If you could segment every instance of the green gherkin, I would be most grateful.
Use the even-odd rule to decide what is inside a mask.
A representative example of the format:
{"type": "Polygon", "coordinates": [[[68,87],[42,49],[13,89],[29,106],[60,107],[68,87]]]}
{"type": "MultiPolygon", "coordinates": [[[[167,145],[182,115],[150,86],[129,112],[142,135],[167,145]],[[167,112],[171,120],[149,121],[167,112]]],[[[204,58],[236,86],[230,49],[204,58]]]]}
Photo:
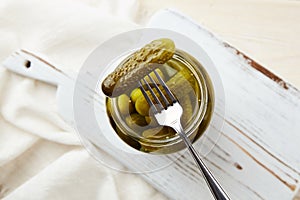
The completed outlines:
{"type": "Polygon", "coordinates": [[[104,94],[110,97],[115,97],[134,89],[137,85],[138,81],[155,69],[161,64],[165,63],[172,58],[175,52],[175,45],[173,41],[169,39],[165,38],[161,38],[153,41],[134,53],[121,65],[117,68],[109,75],[105,79],[102,83],[102,90],[104,94]]]}

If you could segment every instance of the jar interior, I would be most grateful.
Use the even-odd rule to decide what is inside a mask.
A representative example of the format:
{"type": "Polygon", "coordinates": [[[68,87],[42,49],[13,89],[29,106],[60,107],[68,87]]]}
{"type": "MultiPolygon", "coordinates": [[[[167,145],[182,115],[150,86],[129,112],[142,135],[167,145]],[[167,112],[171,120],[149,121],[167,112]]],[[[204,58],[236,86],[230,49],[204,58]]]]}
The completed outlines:
{"type": "MultiPolygon", "coordinates": [[[[107,98],[107,112],[111,124],[115,131],[122,140],[130,146],[140,151],[150,153],[168,153],[177,151],[182,149],[185,145],[177,145],[182,142],[179,136],[173,129],[159,125],[149,111],[149,107],[139,88],[135,89],[112,99],[107,98]]],[[[212,111],[212,94],[211,87],[207,86],[212,82],[206,80],[208,77],[202,73],[199,67],[203,67],[199,64],[190,59],[188,54],[180,50],[176,50],[174,56],[167,62],[156,69],[178,100],[183,109],[183,114],[181,118],[182,125],[189,138],[194,142],[203,133],[209,122],[212,111]],[[201,127],[202,119],[206,120],[206,125],[201,127]],[[202,132],[198,132],[200,126],[202,132]]],[[[155,75],[150,75],[158,84],[158,80],[155,80],[155,75]]]]}

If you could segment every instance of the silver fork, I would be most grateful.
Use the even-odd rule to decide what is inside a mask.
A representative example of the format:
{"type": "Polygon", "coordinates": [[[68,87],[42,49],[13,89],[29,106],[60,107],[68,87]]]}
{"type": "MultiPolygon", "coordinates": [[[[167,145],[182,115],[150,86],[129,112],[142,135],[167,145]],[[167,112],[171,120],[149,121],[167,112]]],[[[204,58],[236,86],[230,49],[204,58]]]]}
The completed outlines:
{"type": "Polygon", "coordinates": [[[192,145],[191,141],[189,139],[186,135],[183,129],[180,121],[183,111],[182,107],[177,100],[158,73],[154,69],[154,73],[163,89],[159,88],[159,87],[152,77],[148,73],[149,82],[144,78],[139,81],[139,86],[145,98],[148,103],[153,114],[159,124],[164,126],[168,126],[174,129],[180,136],[189,150],[194,159],[198,166],[215,199],[220,200],[228,200],[230,199],[204,163],[197,152],[192,145]],[[147,93],[144,87],[145,86],[150,93],[153,98],[153,102],[150,97],[147,93]],[[158,95],[156,95],[152,87],[157,91],[158,95]],[[166,95],[162,92],[165,91],[166,95]],[[158,98],[161,97],[162,101],[158,98]]]}

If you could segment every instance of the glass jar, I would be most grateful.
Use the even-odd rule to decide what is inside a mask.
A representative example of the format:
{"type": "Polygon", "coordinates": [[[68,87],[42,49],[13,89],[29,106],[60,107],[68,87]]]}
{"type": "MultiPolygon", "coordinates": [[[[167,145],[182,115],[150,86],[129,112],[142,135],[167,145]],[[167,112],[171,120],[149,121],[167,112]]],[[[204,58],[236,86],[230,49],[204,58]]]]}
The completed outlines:
{"type": "MultiPolygon", "coordinates": [[[[182,124],[185,131],[190,140],[193,142],[197,141],[209,125],[213,111],[214,103],[214,94],[212,82],[208,74],[202,65],[197,60],[187,53],[181,50],[177,49],[173,57],[166,63],[158,68],[165,77],[167,84],[176,97],[183,108],[183,115],[181,119],[182,124]],[[172,78],[177,74],[178,79],[172,78]]],[[[107,112],[112,126],[116,133],[126,144],[139,151],[154,154],[165,154],[177,152],[185,148],[185,145],[178,134],[167,128],[151,124],[151,122],[145,123],[142,118],[140,123],[132,124],[137,115],[137,102],[133,105],[132,100],[132,93],[127,95],[128,105],[120,106],[121,98],[125,99],[124,96],[106,100],[107,112]],[[124,110],[127,112],[124,115],[124,110]],[[157,133],[153,132],[154,129],[157,133]]],[[[150,118],[153,123],[153,117],[147,115],[143,116],[145,120],[150,118]]],[[[127,58],[122,61],[125,62],[127,58]]]]}

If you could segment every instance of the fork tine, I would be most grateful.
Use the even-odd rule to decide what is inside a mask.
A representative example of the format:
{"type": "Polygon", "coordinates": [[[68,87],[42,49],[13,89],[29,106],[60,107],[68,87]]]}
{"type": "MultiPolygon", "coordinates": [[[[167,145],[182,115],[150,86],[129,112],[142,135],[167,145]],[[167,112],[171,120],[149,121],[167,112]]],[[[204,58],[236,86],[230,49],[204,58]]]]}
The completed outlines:
{"type": "Polygon", "coordinates": [[[175,97],[166,84],[162,79],[158,73],[154,70],[154,72],[160,83],[162,85],[170,99],[171,99],[172,103],[176,103],[177,101],[175,97]]]}
{"type": "MultiPolygon", "coordinates": [[[[143,87],[142,87],[144,91],[143,94],[147,100],[147,96],[148,98],[151,102],[150,107],[154,107],[155,108],[154,112],[159,112],[164,108],[160,101],[154,92],[152,88],[147,81],[143,78],[142,77],[142,81],[144,82],[144,86],[145,84],[147,88],[150,92],[152,96],[153,97],[156,104],[156,106],[152,101],[143,87]]],[[[140,83],[142,83],[141,80],[140,83]]]]}
{"type": "Polygon", "coordinates": [[[160,111],[163,107],[163,106],[158,98],[154,92],[152,88],[147,81],[143,78],[144,79],[142,79],[144,83],[150,92],[153,97],[155,102],[159,107],[160,111]]]}
{"type": "Polygon", "coordinates": [[[165,108],[168,106],[169,106],[169,102],[166,97],[161,90],[157,84],[152,77],[148,74],[149,75],[147,75],[157,91],[163,100],[165,104],[166,107],[165,108]]]}
{"type": "Polygon", "coordinates": [[[141,81],[139,81],[139,87],[143,95],[148,103],[150,107],[151,108],[152,108],[154,113],[157,113],[158,111],[155,106],[154,104],[148,95],[144,88],[143,83],[142,85],[141,81]]]}

